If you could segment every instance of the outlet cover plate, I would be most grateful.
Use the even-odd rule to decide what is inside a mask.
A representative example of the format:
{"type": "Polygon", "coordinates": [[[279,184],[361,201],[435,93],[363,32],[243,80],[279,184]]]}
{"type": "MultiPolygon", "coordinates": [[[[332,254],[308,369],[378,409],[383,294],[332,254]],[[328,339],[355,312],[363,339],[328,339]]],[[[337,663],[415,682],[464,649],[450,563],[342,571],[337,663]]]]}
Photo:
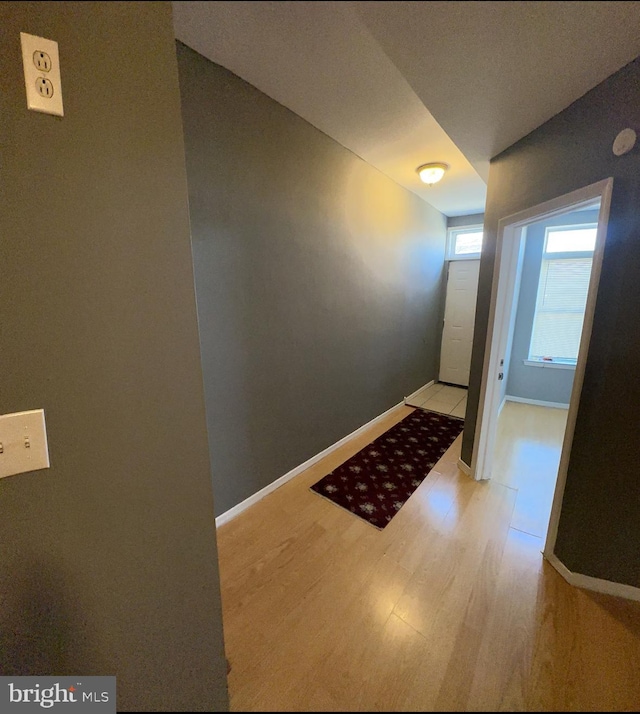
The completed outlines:
{"type": "Polygon", "coordinates": [[[57,42],[22,32],[20,33],[27,102],[27,106],[29,110],[60,116],[64,116],[62,94],[59,55],[57,42]],[[45,83],[52,93],[51,96],[45,96],[38,91],[38,85],[43,83],[43,79],[49,81],[45,83]],[[43,55],[46,59],[45,66],[51,66],[48,70],[39,69],[37,64],[43,64],[37,60],[43,55]]]}
{"type": "Polygon", "coordinates": [[[0,416],[0,478],[17,474],[46,468],[50,467],[44,413],[43,408],[0,416]]]}

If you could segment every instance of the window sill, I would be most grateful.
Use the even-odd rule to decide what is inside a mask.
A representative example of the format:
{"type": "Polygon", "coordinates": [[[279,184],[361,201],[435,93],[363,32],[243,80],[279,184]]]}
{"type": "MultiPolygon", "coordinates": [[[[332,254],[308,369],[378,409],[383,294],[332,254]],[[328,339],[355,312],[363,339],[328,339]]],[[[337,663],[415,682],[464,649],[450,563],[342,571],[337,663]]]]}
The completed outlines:
{"type": "Polygon", "coordinates": [[[526,366],[529,366],[543,368],[563,369],[574,370],[575,372],[576,365],[567,363],[553,362],[544,362],[542,361],[525,359],[523,362],[526,366]]]}

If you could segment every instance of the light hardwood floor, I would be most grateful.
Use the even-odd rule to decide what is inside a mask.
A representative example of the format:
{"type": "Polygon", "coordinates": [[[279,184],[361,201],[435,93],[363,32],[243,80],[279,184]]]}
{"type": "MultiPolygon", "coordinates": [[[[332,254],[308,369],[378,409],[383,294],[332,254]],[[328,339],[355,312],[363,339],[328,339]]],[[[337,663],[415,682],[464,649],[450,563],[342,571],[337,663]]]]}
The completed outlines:
{"type": "Polygon", "coordinates": [[[499,418],[494,457],[494,480],[518,491],[511,521],[511,527],[539,537],[543,543],[546,537],[568,411],[563,409],[531,405],[513,402],[506,402],[499,418]]]}
{"type": "Polygon", "coordinates": [[[541,556],[543,541],[539,525],[527,523],[521,473],[477,484],[457,469],[460,437],[386,528],[381,532],[309,490],[309,486],[413,410],[404,406],[388,418],[218,529],[226,649],[231,668],[229,683],[232,711],[637,711],[640,707],[640,604],[571,588],[541,556]]]}

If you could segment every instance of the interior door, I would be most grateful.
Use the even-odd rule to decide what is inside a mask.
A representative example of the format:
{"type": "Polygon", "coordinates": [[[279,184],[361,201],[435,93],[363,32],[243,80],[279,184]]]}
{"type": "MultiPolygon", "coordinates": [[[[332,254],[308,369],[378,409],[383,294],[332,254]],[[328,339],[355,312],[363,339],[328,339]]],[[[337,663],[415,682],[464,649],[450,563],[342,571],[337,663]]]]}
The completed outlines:
{"type": "Polygon", "coordinates": [[[442,336],[439,381],[468,387],[472,346],[480,260],[459,260],[449,262],[446,297],[444,323],[442,336]]]}

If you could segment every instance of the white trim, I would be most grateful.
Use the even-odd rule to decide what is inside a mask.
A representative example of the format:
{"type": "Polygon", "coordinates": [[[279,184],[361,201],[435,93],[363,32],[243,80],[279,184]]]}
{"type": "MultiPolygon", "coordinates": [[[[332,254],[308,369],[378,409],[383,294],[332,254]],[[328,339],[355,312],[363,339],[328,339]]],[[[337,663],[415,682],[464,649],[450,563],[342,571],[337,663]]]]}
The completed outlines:
{"type": "Polygon", "coordinates": [[[570,585],[579,588],[636,601],[640,601],[640,588],[616,582],[585,575],[571,571],[566,567],[554,553],[547,554],[543,553],[544,557],[570,585]]]}
{"type": "Polygon", "coordinates": [[[399,408],[405,406],[404,401],[395,405],[381,414],[306,461],[230,509],[215,518],[216,527],[220,527],[234,518],[248,508],[258,502],[266,496],[309,468],[326,456],[366,430],[379,422],[399,408]]]}
{"type": "Polygon", "coordinates": [[[525,398],[514,396],[508,395],[504,398],[508,401],[547,407],[566,409],[569,409],[569,404],[547,401],[525,398]]]}
{"type": "Polygon", "coordinates": [[[462,458],[459,458],[457,464],[458,468],[464,473],[468,476],[471,476],[471,470],[470,466],[463,461],[462,458]]]}
{"type": "Polygon", "coordinates": [[[501,345],[504,341],[505,320],[513,306],[513,276],[515,247],[521,248],[523,227],[544,218],[559,216],[600,199],[599,225],[577,367],[575,374],[564,442],[547,540],[548,544],[555,542],[555,533],[566,475],[566,470],[586,361],[587,346],[589,342],[607,224],[613,179],[608,178],[499,220],[492,283],[492,290],[487,329],[478,413],[473,447],[472,476],[477,480],[490,477],[497,422],[497,401],[500,383],[497,379],[501,345]]]}
{"type": "Polygon", "coordinates": [[[498,414],[499,416],[504,407],[507,400],[507,396],[505,395],[501,401],[498,408],[498,414]]]}
{"type": "Polygon", "coordinates": [[[450,256],[445,259],[448,262],[455,262],[469,260],[481,260],[481,253],[471,253],[469,254],[463,254],[454,256],[450,256]]]}
{"type": "Polygon", "coordinates": [[[516,243],[509,258],[511,262],[512,270],[515,265],[515,279],[509,281],[510,285],[509,289],[513,291],[510,322],[506,335],[506,339],[501,346],[500,351],[501,359],[500,370],[507,378],[500,381],[500,385],[498,389],[499,393],[502,397],[497,414],[500,414],[506,400],[506,396],[513,344],[520,292],[524,261],[525,243],[526,231],[522,228],[516,235],[516,243]]]}
{"type": "Polygon", "coordinates": [[[590,342],[608,225],[613,183],[613,177],[603,180],[589,188],[600,187],[601,202],[598,217],[598,227],[582,331],[575,375],[573,381],[570,403],[553,500],[544,551],[546,555],[552,554],[555,548],[558,526],[566,481],[571,450],[586,367],[588,349],[590,342]]]}
{"type": "Polygon", "coordinates": [[[435,380],[431,380],[430,382],[421,387],[413,393],[408,396],[404,398],[404,405],[415,406],[409,404],[409,400],[413,400],[419,396],[422,392],[435,384],[435,380]]]}
{"type": "Polygon", "coordinates": [[[473,479],[482,480],[490,477],[490,463],[497,430],[497,423],[502,392],[506,389],[503,380],[498,380],[498,373],[505,373],[506,364],[500,364],[500,360],[509,361],[508,348],[512,341],[516,312],[517,294],[516,290],[520,276],[523,255],[524,233],[523,227],[519,225],[504,225],[500,220],[494,265],[494,274],[484,357],[484,362],[478,413],[471,466],[473,479]],[[489,374],[495,375],[495,379],[489,380],[489,374]],[[509,325],[503,324],[509,316],[509,325]],[[498,329],[494,330],[494,325],[498,325],[498,329]],[[498,279],[502,273],[502,280],[498,279]]]}
{"type": "Polygon", "coordinates": [[[537,360],[525,359],[523,361],[524,365],[539,368],[545,368],[576,370],[576,365],[572,364],[556,362],[545,362],[537,360]]]}

